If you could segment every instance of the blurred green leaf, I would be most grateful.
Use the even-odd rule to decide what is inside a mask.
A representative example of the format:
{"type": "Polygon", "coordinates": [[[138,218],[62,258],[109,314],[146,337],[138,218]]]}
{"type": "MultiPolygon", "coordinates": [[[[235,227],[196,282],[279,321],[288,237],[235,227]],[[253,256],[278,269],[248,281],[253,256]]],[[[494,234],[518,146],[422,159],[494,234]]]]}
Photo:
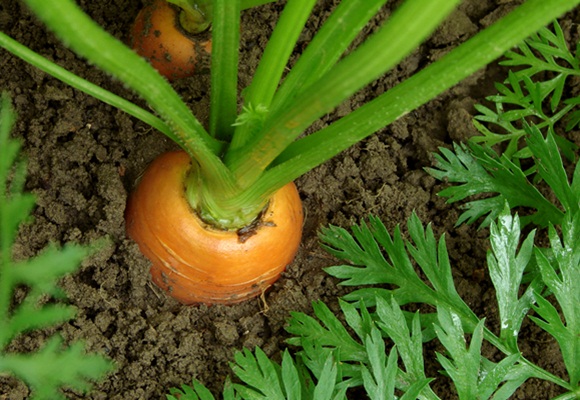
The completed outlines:
{"type": "Polygon", "coordinates": [[[84,349],[84,344],[77,342],[63,348],[62,340],[57,336],[53,336],[38,352],[27,354],[3,354],[0,358],[0,370],[8,371],[19,377],[21,377],[29,384],[33,391],[32,399],[66,399],[59,390],[62,386],[85,392],[90,388],[91,382],[100,378],[112,369],[112,364],[101,356],[92,354],[87,354],[84,349]]]}
{"type": "Polygon", "coordinates": [[[112,363],[99,355],[86,354],[82,343],[74,343],[67,347],[58,336],[52,336],[40,350],[26,354],[20,354],[7,351],[7,347],[16,336],[27,331],[50,327],[74,318],[75,308],[69,305],[47,302],[52,299],[64,299],[64,293],[57,283],[65,275],[74,272],[94,248],[69,245],[61,249],[51,246],[34,258],[17,262],[12,261],[12,248],[20,225],[28,220],[34,205],[34,196],[22,192],[24,188],[26,168],[25,162],[18,160],[19,144],[10,138],[9,133],[14,119],[7,96],[3,95],[0,106],[0,373],[10,373],[27,383],[32,390],[31,399],[63,399],[60,388],[65,387],[85,391],[89,389],[92,382],[113,369],[112,363]],[[12,298],[15,287],[24,285],[28,288],[21,302],[13,302],[12,298]]]}

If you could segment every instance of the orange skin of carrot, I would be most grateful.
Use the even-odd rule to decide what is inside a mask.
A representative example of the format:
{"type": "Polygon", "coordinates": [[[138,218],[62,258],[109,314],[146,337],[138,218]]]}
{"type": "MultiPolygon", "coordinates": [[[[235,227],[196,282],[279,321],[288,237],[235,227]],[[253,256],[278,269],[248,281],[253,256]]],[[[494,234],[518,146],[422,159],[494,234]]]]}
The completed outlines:
{"type": "Polygon", "coordinates": [[[295,185],[291,182],[274,194],[255,229],[255,233],[242,242],[237,231],[226,231],[213,228],[204,223],[191,208],[184,195],[184,180],[191,166],[190,158],[184,151],[164,153],[148,167],[137,188],[130,198],[126,212],[126,227],[128,235],[137,242],[141,251],[152,263],[150,270],[153,281],[169,295],[184,304],[233,304],[260,295],[275,282],[294,258],[300,244],[303,221],[303,212],[300,198],[295,185]]]}
{"type": "Polygon", "coordinates": [[[209,68],[209,61],[211,50],[211,41],[208,34],[191,35],[185,32],[180,26],[177,10],[164,0],[155,0],[140,11],[136,18],[131,35],[131,47],[140,55],[148,59],[152,66],[157,69],[159,73],[171,81],[191,76],[195,73],[209,68]]]}

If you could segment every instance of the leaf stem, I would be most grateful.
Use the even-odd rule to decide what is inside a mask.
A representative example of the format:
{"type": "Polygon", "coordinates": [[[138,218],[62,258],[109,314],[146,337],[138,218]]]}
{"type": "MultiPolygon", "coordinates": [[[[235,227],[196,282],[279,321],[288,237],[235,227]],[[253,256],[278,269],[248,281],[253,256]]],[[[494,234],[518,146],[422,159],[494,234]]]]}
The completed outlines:
{"type": "MultiPolygon", "coordinates": [[[[317,0],[289,0],[280,16],[277,24],[267,44],[250,85],[244,90],[244,106],[254,109],[260,108],[269,109],[270,105],[292,52],[314,5],[317,0]]],[[[253,133],[250,124],[240,124],[236,126],[233,139],[228,154],[235,151],[248,142],[253,133]]],[[[226,155],[226,165],[228,162],[228,155],[226,155]]]]}
{"type": "Polygon", "coordinates": [[[374,17],[387,0],[343,0],[324,23],[290,71],[276,94],[270,111],[274,113],[288,106],[293,99],[305,88],[319,79],[334,66],[369,20],[374,17]]]}
{"type": "Polygon", "coordinates": [[[244,10],[255,7],[274,2],[278,1],[276,0],[241,0],[241,10],[244,10]]]}
{"type": "Polygon", "coordinates": [[[213,37],[212,44],[211,79],[210,116],[210,132],[212,136],[221,139],[230,139],[233,132],[233,125],[237,116],[237,93],[240,26],[240,0],[215,0],[214,7],[215,12],[212,33],[213,37]]]}
{"type": "MultiPolygon", "coordinates": [[[[188,198],[194,209],[205,208],[205,202],[215,205],[215,221],[223,221],[226,225],[231,221],[237,221],[238,217],[229,200],[237,196],[240,190],[234,179],[233,175],[220,158],[224,143],[209,135],[197,119],[167,81],[160,76],[154,68],[130,49],[105,31],[91,19],[71,0],[54,0],[49,3],[43,0],[25,0],[28,5],[43,22],[50,28],[74,51],[119,79],[142,96],[161,117],[173,133],[171,137],[188,153],[195,165],[195,174],[199,178],[187,180],[189,184],[203,183],[204,196],[196,196],[188,198]],[[221,202],[227,202],[228,206],[221,207],[221,202]],[[202,203],[191,203],[198,200],[202,203]]],[[[196,188],[189,188],[188,192],[192,193],[196,188]]],[[[238,208],[244,208],[244,204],[237,204],[238,208]]],[[[252,207],[257,207],[255,202],[252,207]]]]}
{"type": "MultiPolygon", "coordinates": [[[[403,3],[382,28],[320,79],[311,85],[293,101],[291,106],[269,117],[262,132],[243,146],[239,151],[228,153],[230,157],[226,160],[242,187],[250,187],[275,158],[309,126],[317,119],[330,111],[357,91],[394,66],[420,44],[454,8],[459,0],[411,0],[403,3]],[[407,32],[406,36],[400,33],[407,32]]],[[[324,151],[321,147],[315,151],[324,151]]]]}
{"type": "Polygon", "coordinates": [[[212,0],[166,0],[167,2],[175,5],[181,9],[179,13],[179,22],[182,28],[189,33],[194,34],[200,33],[208,29],[212,21],[212,0]]]}
{"type": "Polygon", "coordinates": [[[317,0],[289,0],[280,16],[277,24],[269,40],[253,78],[252,83],[246,90],[244,103],[255,107],[259,105],[269,108],[271,102],[293,49],[316,1],[317,0]]]}
{"type": "Polygon", "coordinates": [[[13,53],[23,60],[35,66],[46,73],[93,97],[121,110],[137,118],[163,133],[172,140],[179,142],[179,138],[175,136],[166,123],[162,120],[151,113],[132,103],[80,77],[53,63],[48,61],[42,56],[16,41],[0,31],[0,46],[13,53]]]}
{"type": "Polygon", "coordinates": [[[72,0],[56,0],[49,3],[42,0],[26,0],[26,4],[33,10],[35,14],[51,28],[63,42],[78,54],[88,59],[100,68],[118,78],[145,99],[169,126],[178,139],[177,143],[182,147],[194,158],[203,164],[204,169],[217,170],[220,162],[216,155],[222,149],[222,144],[208,134],[168,82],[161,77],[154,68],[130,49],[105,31],[89,17],[72,0]]]}

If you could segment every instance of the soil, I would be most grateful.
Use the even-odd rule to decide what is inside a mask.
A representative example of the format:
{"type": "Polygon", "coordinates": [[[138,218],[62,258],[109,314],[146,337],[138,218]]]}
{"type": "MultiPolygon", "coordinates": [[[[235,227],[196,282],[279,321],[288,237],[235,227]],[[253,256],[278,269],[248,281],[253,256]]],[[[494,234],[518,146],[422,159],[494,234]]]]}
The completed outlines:
{"type": "MultiPolygon", "coordinates": [[[[140,253],[135,243],[126,237],[123,217],[127,197],[141,171],[159,154],[176,146],[161,134],[137,120],[59,82],[3,51],[0,60],[0,89],[11,94],[18,118],[13,134],[22,140],[29,171],[27,189],[36,195],[38,204],[32,223],[22,226],[15,253],[16,258],[32,257],[51,242],[89,243],[104,236],[109,239],[107,247],[82,265],[82,269],[62,282],[71,303],[78,308],[77,318],[52,330],[30,333],[15,340],[9,350],[26,352],[36,349],[56,329],[67,341],[84,340],[90,351],[104,354],[116,362],[116,371],[95,385],[89,395],[66,390],[67,398],[112,399],[159,399],[172,388],[197,378],[217,394],[230,370],[228,364],[237,350],[258,346],[275,358],[286,345],[285,323],[291,311],[312,313],[311,302],[319,299],[338,311],[337,299],[348,291],[322,270],[337,262],[320,248],[317,232],[329,223],[347,228],[371,214],[380,217],[389,230],[405,222],[414,210],[425,223],[430,222],[438,236],[445,232],[458,291],[478,315],[487,318],[488,327],[497,331],[495,296],[486,271],[487,231],[471,226],[455,226],[461,205],[449,205],[436,194],[445,186],[423,172],[433,161],[432,152],[455,141],[464,140],[476,132],[471,123],[475,103],[494,93],[493,81],[504,79],[508,71],[494,63],[442,95],[297,180],[306,215],[303,242],[295,261],[264,297],[233,306],[183,306],[166,296],[150,283],[148,274],[149,262],[140,253]]],[[[470,0],[464,2],[437,32],[405,61],[312,127],[317,130],[413,74],[517,5],[517,0],[470,0]]],[[[0,7],[0,30],[68,69],[140,105],[144,103],[122,85],[81,60],[63,46],[17,0],[2,0],[0,7]]],[[[246,87],[282,5],[273,4],[244,12],[241,50],[240,87],[246,87]]],[[[80,0],[83,9],[117,38],[126,40],[132,22],[143,4],[140,0],[80,0]]],[[[521,335],[524,354],[558,376],[566,375],[556,343],[533,325],[526,325],[521,335]]],[[[209,75],[203,75],[174,82],[174,86],[202,121],[207,121],[209,75]]],[[[530,380],[512,397],[518,399],[549,399],[561,393],[559,388],[544,382],[530,380]]],[[[455,397],[433,356],[433,345],[426,346],[427,375],[437,378],[432,387],[444,399],[455,397]]],[[[335,6],[328,0],[319,2],[297,47],[297,55],[335,6]]],[[[1,376],[0,397],[15,400],[28,398],[28,388],[13,378],[1,376]]],[[[373,31],[401,1],[391,1],[360,37],[373,31]]],[[[562,24],[567,33],[574,28],[570,15],[562,24]]],[[[497,354],[488,347],[486,355],[492,358],[497,354]]]]}

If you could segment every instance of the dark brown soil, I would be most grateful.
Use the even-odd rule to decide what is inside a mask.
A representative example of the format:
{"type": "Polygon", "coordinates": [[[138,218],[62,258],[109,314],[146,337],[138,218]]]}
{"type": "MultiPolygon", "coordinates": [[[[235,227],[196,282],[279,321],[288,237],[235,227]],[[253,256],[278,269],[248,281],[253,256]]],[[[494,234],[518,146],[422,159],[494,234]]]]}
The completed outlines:
{"type": "MultiPolygon", "coordinates": [[[[388,229],[404,223],[414,210],[424,222],[431,222],[437,234],[448,232],[446,237],[459,292],[478,315],[486,317],[492,330],[497,322],[494,294],[484,268],[488,232],[465,226],[455,228],[460,206],[449,206],[437,194],[443,185],[427,175],[422,169],[433,164],[432,151],[475,134],[471,122],[474,103],[494,93],[493,82],[502,79],[508,72],[494,64],[298,180],[306,215],[303,243],[295,261],[265,297],[234,306],[184,307],[162,294],[148,281],[148,262],[125,234],[123,214],[127,197],[137,176],[155,156],[176,146],[145,124],[57,81],[7,53],[0,50],[0,89],[10,94],[19,117],[13,133],[22,140],[30,168],[27,189],[37,196],[38,206],[34,212],[34,222],[22,228],[15,255],[19,258],[32,257],[50,242],[88,242],[108,236],[111,245],[83,265],[81,271],[63,281],[71,303],[78,307],[78,318],[57,328],[66,340],[83,339],[91,351],[103,353],[115,361],[117,370],[97,384],[88,396],[67,391],[69,398],[114,399],[160,399],[171,387],[190,382],[195,376],[217,394],[230,371],[228,364],[236,350],[261,346],[268,355],[277,355],[285,346],[285,323],[290,311],[311,312],[311,301],[322,300],[337,310],[337,298],[347,292],[321,270],[336,261],[319,248],[317,230],[329,224],[347,227],[371,214],[381,217],[388,229]]],[[[507,0],[466,0],[430,40],[395,69],[315,125],[318,129],[396,84],[489,24],[519,2],[507,0]]],[[[16,39],[68,69],[135,102],[143,103],[124,87],[76,57],[43,28],[17,0],[2,0],[0,7],[0,29],[16,39]]],[[[240,87],[247,85],[281,7],[276,4],[244,12],[240,77],[240,87]]],[[[112,34],[124,40],[131,24],[142,4],[141,0],[79,0],[82,7],[112,34]]],[[[556,344],[533,326],[525,326],[521,351],[560,377],[565,374],[556,344]]],[[[175,86],[200,119],[207,120],[209,76],[204,75],[175,82],[175,86]]],[[[559,388],[531,380],[513,398],[524,399],[549,399],[560,393],[559,388]]],[[[332,8],[332,0],[320,1],[298,47],[304,47],[332,8]]],[[[0,397],[15,400],[27,398],[28,389],[13,378],[0,377],[0,397]]],[[[438,377],[433,386],[441,398],[454,398],[445,378],[439,374],[432,352],[427,357],[429,376],[438,377]]],[[[34,333],[17,339],[10,350],[31,351],[46,339],[46,332],[34,333]]],[[[391,1],[375,22],[383,20],[400,1],[391,1]]]]}

